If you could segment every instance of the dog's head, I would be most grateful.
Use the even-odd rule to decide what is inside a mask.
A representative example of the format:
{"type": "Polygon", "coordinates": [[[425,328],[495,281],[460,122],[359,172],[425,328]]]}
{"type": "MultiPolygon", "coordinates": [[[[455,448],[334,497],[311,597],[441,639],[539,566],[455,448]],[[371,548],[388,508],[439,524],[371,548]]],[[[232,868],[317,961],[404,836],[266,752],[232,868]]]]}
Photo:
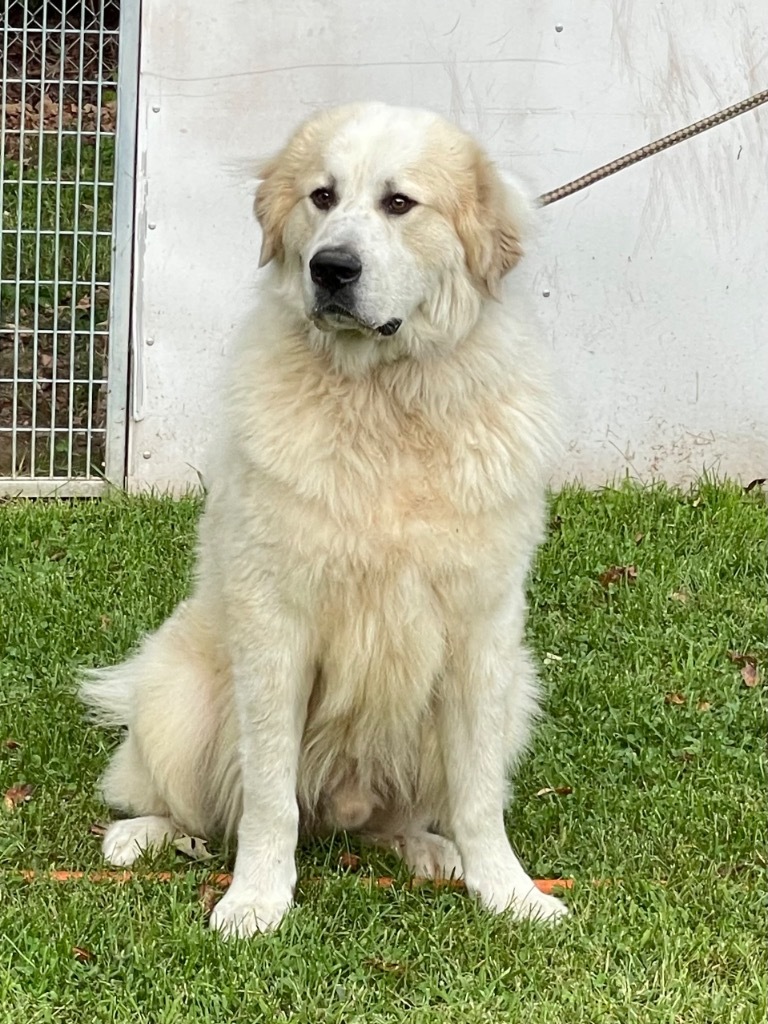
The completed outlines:
{"type": "Polygon", "coordinates": [[[325,111],[302,124],[282,151],[263,167],[254,207],[263,232],[261,266],[275,259],[280,266],[288,294],[329,345],[340,342],[365,347],[373,360],[406,354],[428,335],[451,341],[471,330],[484,299],[498,296],[501,280],[519,260],[527,207],[521,195],[502,181],[495,168],[474,140],[433,113],[374,104],[362,104],[325,111]]]}

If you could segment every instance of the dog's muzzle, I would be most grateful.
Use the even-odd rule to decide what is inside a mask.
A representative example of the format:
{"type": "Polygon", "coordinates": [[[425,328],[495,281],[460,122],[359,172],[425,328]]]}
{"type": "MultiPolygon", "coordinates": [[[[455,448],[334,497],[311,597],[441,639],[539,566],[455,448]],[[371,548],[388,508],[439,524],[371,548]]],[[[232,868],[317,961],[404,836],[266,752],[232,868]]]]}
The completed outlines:
{"type": "Polygon", "coordinates": [[[320,326],[331,321],[342,327],[344,321],[351,321],[360,327],[386,337],[394,335],[403,323],[401,319],[393,318],[379,325],[370,322],[359,316],[355,309],[352,288],[362,275],[362,263],[354,252],[340,248],[328,248],[317,251],[309,262],[310,276],[317,289],[317,299],[312,319],[320,326]]]}

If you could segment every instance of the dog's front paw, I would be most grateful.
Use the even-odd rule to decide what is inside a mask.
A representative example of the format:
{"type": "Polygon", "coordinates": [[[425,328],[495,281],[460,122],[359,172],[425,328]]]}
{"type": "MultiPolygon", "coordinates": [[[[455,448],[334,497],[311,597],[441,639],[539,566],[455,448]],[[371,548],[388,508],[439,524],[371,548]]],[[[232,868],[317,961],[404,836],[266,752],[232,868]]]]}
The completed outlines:
{"type": "Polygon", "coordinates": [[[531,879],[526,882],[511,887],[507,884],[494,884],[487,881],[473,884],[468,882],[468,888],[477,896],[485,907],[495,913],[509,912],[516,920],[529,920],[550,923],[568,915],[568,908],[562,900],[542,892],[536,886],[531,879]]]}
{"type": "Polygon", "coordinates": [[[214,908],[209,921],[210,927],[218,932],[224,938],[247,938],[259,932],[267,932],[276,928],[292,905],[292,898],[290,892],[284,898],[271,894],[266,897],[257,891],[236,890],[234,884],[214,908]]]}
{"type": "Polygon", "coordinates": [[[531,890],[522,896],[516,895],[509,906],[509,910],[516,919],[523,920],[531,920],[550,923],[554,923],[561,918],[566,917],[569,913],[567,906],[561,899],[542,892],[534,886],[531,890]]]}

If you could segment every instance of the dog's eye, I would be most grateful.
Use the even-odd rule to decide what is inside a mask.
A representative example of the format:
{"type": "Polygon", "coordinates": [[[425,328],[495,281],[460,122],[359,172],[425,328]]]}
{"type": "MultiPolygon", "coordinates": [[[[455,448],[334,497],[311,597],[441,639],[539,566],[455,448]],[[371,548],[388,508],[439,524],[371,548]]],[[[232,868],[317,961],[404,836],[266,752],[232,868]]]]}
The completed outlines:
{"type": "Polygon", "coordinates": [[[389,214],[394,215],[401,215],[406,213],[417,204],[416,201],[403,194],[398,193],[386,197],[383,201],[384,210],[389,214]]]}
{"type": "Polygon", "coordinates": [[[310,198],[317,209],[325,211],[331,209],[336,203],[336,196],[334,190],[329,188],[319,188],[310,193],[310,198]]]}

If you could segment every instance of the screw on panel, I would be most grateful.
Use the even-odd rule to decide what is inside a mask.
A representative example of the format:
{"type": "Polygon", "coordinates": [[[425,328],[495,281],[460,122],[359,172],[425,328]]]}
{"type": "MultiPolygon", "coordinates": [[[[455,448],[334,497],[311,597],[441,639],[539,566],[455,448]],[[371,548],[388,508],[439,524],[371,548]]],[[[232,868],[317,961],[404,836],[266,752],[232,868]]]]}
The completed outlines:
{"type": "Polygon", "coordinates": [[[544,289],[542,292],[542,296],[546,298],[550,297],[551,291],[550,293],[550,289],[544,289]]]}
{"type": "Polygon", "coordinates": [[[154,344],[155,339],[152,337],[147,337],[146,340],[146,345],[149,346],[155,345],[154,344]]]}
{"type": "Polygon", "coordinates": [[[149,230],[155,230],[156,226],[156,222],[149,222],[147,226],[149,230]]]}
{"type": "Polygon", "coordinates": [[[150,459],[151,457],[151,452],[149,451],[145,451],[142,453],[142,457],[146,460],[150,459]]]}
{"type": "Polygon", "coordinates": [[[555,25],[555,31],[559,33],[563,31],[564,26],[559,23],[555,25]]]}
{"type": "Polygon", "coordinates": [[[160,106],[158,105],[153,105],[152,107],[152,111],[156,113],[158,113],[160,110],[160,106]]]}

